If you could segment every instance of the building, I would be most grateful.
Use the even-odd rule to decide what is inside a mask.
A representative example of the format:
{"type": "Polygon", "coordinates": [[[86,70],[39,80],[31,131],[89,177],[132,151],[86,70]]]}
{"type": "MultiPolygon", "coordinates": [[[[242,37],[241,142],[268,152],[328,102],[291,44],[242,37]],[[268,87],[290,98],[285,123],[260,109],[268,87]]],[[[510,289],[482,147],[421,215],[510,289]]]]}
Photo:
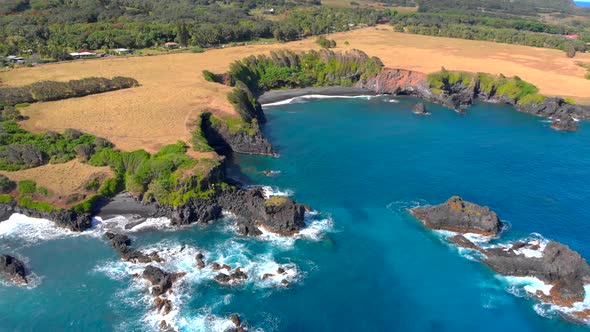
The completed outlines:
{"type": "Polygon", "coordinates": [[[97,53],[92,52],[84,50],[81,50],[83,51],[69,53],[69,55],[76,59],[89,58],[98,56],[97,55],[97,53]]]}
{"type": "Polygon", "coordinates": [[[566,38],[574,40],[579,38],[580,36],[577,34],[571,34],[569,35],[565,35],[566,38]]]}
{"type": "Polygon", "coordinates": [[[13,55],[10,55],[6,57],[6,61],[10,63],[19,64],[23,64],[25,63],[25,59],[21,57],[13,55]]]}
{"type": "Polygon", "coordinates": [[[112,49],[113,52],[118,54],[121,55],[127,54],[131,53],[132,50],[131,49],[123,48],[112,49]]]}
{"type": "Polygon", "coordinates": [[[166,42],[164,45],[165,47],[170,48],[176,48],[180,45],[178,43],[174,42],[166,42]]]}

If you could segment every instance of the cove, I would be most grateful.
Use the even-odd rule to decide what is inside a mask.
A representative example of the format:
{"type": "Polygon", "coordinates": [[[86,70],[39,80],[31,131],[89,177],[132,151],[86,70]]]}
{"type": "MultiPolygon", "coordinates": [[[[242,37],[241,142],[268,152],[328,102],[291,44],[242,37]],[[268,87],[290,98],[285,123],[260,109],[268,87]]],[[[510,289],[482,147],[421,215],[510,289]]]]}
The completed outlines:
{"type": "MultiPolygon", "coordinates": [[[[502,240],[520,239],[534,232],[566,244],[584,256],[590,257],[587,227],[590,153],[588,125],[582,121],[579,132],[568,133],[549,130],[547,120],[515,111],[512,107],[476,103],[465,116],[433,104],[427,104],[431,116],[412,115],[411,108],[421,100],[409,97],[376,97],[322,100],[283,105],[265,110],[268,121],[263,130],[281,157],[234,155],[229,165],[230,175],[253,185],[267,185],[319,211],[311,223],[313,232],[296,241],[282,237],[251,238],[235,235],[230,216],[210,226],[172,227],[162,220],[151,222],[155,227],[129,233],[135,248],[156,250],[169,260],[164,269],[188,272],[175,291],[175,310],[173,320],[180,331],[224,331],[231,326],[226,317],[237,312],[252,330],[277,331],[499,331],[583,331],[586,327],[565,322],[549,309],[526,298],[522,285],[514,285],[442,241],[440,234],[429,231],[407,213],[405,208],[427,204],[438,204],[453,194],[492,207],[511,228],[502,240]],[[210,260],[247,267],[249,275],[262,275],[283,266],[292,274],[289,287],[277,287],[278,282],[256,280],[237,287],[224,287],[213,282],[211,272],[196,269],[194,256],[202,250],[210,260]],[[272,177],[264,175],[267,170],[277,171],[272,177]]],[[[33,228],[9,221],[0,222],[0,249],[26,257],[34,273],[32,289],[0,285],[0,329],[12,331],[155,331],[160,318],[151,313],[151,300],[140,280],[131,276],[142,269],[120,261],[98,228],[82,234],[71,234],[50,223],[36,221],[33,228]]]]}

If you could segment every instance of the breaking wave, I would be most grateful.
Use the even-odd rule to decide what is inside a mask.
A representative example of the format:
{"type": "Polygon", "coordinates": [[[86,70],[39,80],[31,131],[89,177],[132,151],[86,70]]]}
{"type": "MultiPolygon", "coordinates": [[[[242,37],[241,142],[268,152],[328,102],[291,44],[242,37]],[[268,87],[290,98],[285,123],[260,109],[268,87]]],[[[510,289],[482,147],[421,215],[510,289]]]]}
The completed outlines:
{"type": "Polygon", "coordinates": [[[383,95],[358,95],[354,96],[340,95],[329,95],[313,94],[308,95],[299,96],[275,102],[263,104],[260,106],[265,107],[270,107],[283,105],[295,103],[300,103],[317,100],[328,99],[362,99],[369,100],[377,97],[381,97],[383,95]]]}

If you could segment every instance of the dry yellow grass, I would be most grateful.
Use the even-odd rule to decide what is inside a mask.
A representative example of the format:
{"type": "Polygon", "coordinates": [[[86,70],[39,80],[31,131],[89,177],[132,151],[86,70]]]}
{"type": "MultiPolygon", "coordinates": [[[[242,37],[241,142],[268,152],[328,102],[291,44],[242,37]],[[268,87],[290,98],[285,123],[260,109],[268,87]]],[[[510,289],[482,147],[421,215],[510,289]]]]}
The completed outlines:
{"type": "Polygon", "coordinates": [[[36,182],[38,187],[44,187],[54,194],[50,197],[49,201],[59,206],[63,206],[67,196],[73,193],[79,193],[83,194],[86,192],[84,185],[91,180],[95,178],[105,179],[114,175],[109,167],[94,167],[75,160],[69,162],[60,164],[50,164],[30,169],[14,172],[10,172],[0,171],[0,174],[5,175],[15,182],[31,179],[36,182]]]}
{"type": "MultiPolygon", "coordinates": [[[[314,43],[315,37],[309,39],[283,44],[256,45],[212,50],[198,54],[187,53],[166,55],[89,60],[45,65],[33,68],[22,68],[0,73],[0,80],[7,85],[22,85],[45,79],[54,80],[66,80],[92,76],[112,77],[118,75],[136,78],[142,87],[59,101],[34,104],[22,110],[30,119],[23,123],[23,128],[37,132],[74,128],[106,138],[124,150],[145,149],[153,153],[163,145],[190,139],[190,124],[202,110],[211,110],[221,115],[235,115],[225,97],[230,88],[203,80],[201,71],[205,69],[220,73],[226,71],[232,61],[251,55],[284,48],[301,51],[319,47],[314,43]]],[[[442,66],[452,70],[481,71],[497,74],[516,75],[538,86],[543,94],[568,96],[583,102],[590,102],[590,80],[584,79],[585,70],[574,63],[578,61],[590,62],[590,56],[585,54],[578,55],[575,59],[568,59],[562,51],[494,43],[394,33],[389,25],[330,35],[338,42],[338,49],[357,48],[382,59],[386,66],[428,72],[438,71],[442,66]]]]}

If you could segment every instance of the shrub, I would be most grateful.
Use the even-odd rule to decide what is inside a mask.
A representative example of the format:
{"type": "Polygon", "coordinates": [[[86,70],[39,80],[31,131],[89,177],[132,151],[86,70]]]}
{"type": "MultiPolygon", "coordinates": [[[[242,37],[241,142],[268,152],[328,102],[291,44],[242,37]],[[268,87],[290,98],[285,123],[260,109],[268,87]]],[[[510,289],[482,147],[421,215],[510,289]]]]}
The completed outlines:
{"type": "Polygon", "coordinates": [[[87,182],[85,186],[86,190],[93,191],[95,191],[99,189],[100,185],[98,178],[95,178],[87,182]]]}
{"type": "Polygon", "coordinates": [[[16,187],[16,183],[7,177],[3,175],[0,175],[0,193],[5,194],[12,192],[16,187]]]}
{"type": "Polygon", "coordinates": [[[65,99],[75,97],[80,97],[92,94],[100,93],[137,86],[140,84],[134,79],[126,77],[115,77],[111,79],[93,77],[77,80],[72,80],[68,82],[44,81],[36,82],[26,86],[18,87],[0,87],[0,102],[6,105],[23,105],[30,103],[41,101],[48,101],[65,99]]]}
{"type": "Polygon", "coordinates": [[[71,207],[71,211],[72,210],[78,213],[90,213],[94,211],[95,204],[97,203],[100,198],[100,196],[99,195],[95,195],[87,199],[80,203],[71,207]]]}
{"type": "Polygon", "coordinates": [[[37,190],[36,186],[36,182],[32,180],[23,180],[18,183],[18,190],[19,194],[23,195],[32,194],[36,192],[37,190]]]}
{"type": "Polygon", "coordinates": [[[48,189],[43,187],[38,187],[37,189],[37,193],[44,196],[49,197],[50,195],[50,193],[48,189]]]}
{"type": "Polygon", "coordinates": [[[24,108],[30,106],[30,103],[28,103],[24,102],[26,103],[21,103],[14,105],[15,107],[20,108],[24,108]]]}
{"type": "Polygon", "coordinates": [[[101,187],[99,188],[98,193],[101,195],[108,197],[112,197],[124,190],[124,181],[122,177],[120,176],[116,176],[118,177],[108,179],[104,181],[101,187]]]}
{"type": "Polygon", "coordinates": [[[336,46],[336,42],[333,40],[329,40],[323,36],[319,36],[316,40],[316,43],[320,45],[323,48],[327,48],[325,49],[337,47],[336,46]]]}
{"type": "Polygon", "coordinates": [[[191,52],[194,53],[201,53],[205,52],[205,49],[201,48],[203,47],[198,46],[194,46],[190,48],[191,52]]]}

